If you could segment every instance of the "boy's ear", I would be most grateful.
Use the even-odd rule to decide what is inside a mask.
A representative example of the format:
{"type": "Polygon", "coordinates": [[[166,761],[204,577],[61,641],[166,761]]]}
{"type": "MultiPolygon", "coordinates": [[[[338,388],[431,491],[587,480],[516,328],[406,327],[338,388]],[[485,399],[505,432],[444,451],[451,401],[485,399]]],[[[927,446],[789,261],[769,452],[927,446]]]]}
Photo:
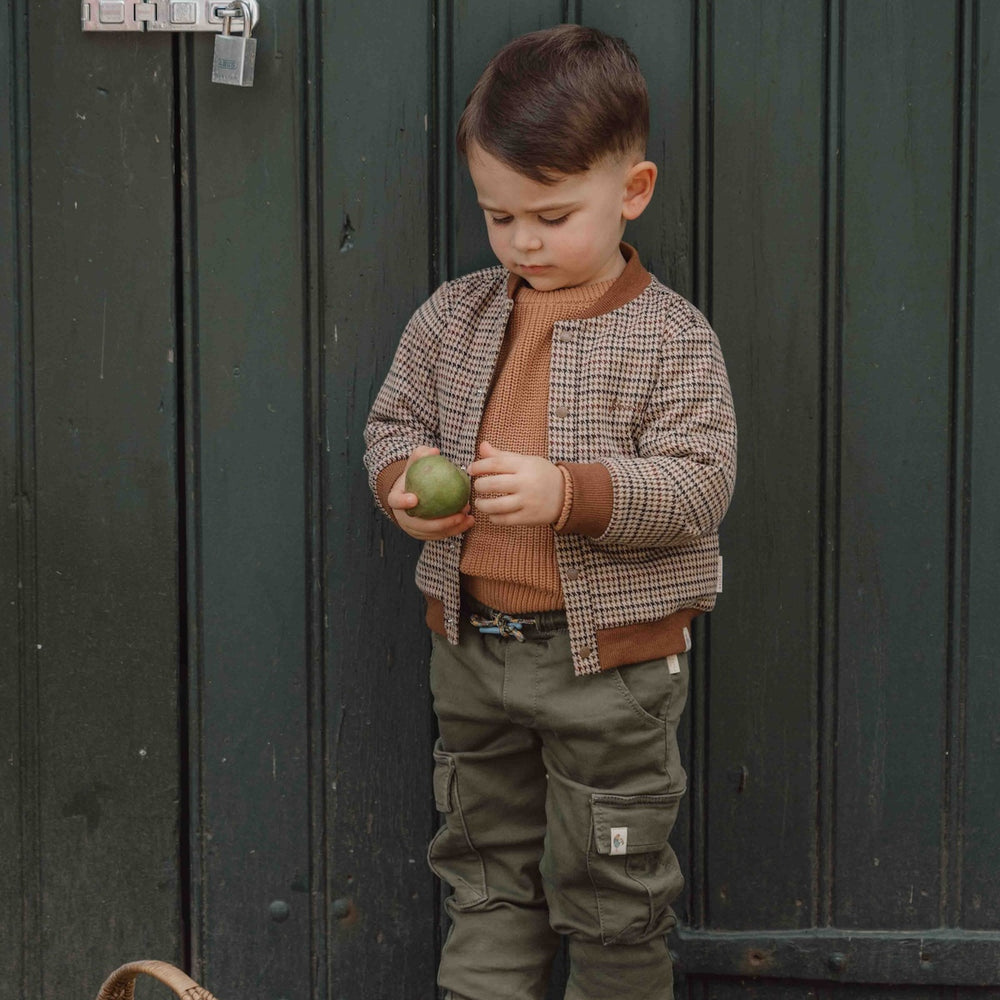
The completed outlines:
{"type": "Polygon", "coordinates": [[[623,218],[627,220],[634,220],[643,212],[651,199],[654,190],[657,173],[657,164],[647,160],[643,160],[633,165],[628,169],[625,179],[625,190],[622,211],[623,218]]]}

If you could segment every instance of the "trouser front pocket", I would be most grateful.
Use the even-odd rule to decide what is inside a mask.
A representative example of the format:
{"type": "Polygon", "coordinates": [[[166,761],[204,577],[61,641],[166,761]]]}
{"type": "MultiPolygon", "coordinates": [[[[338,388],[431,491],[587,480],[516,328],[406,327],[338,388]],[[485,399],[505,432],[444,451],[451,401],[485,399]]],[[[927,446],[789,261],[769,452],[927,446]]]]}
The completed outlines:
{"type": "Polygon", "coordinates": [[[676,857],[668,842],[683,791],[660,794],[619,795],[595,792],[591,797],[592,827],[588,866],[597,902],[603,944],[637,944],[668,932],[676,921],[669,904],[682,892],[684,882],[676,857]]]}
{"type": "Polygon", "coordinates": [[[487,900],[485,869],[481,857],[470,836],[462,808],[460,779],[456,757],[442,750],[440,738],[435,745],[433,785],[436,806],[444,818],[444,824],[432,840],[428,849],[428,863],[435,874],[453,888],[452,904],[460,909],[468,909],[487,900]]]}

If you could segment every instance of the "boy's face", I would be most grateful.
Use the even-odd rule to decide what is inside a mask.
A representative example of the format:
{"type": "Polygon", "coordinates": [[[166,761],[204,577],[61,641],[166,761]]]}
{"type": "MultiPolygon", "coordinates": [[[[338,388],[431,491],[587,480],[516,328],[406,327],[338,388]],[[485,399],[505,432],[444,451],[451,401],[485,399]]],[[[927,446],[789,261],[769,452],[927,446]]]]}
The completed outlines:
{"type": "Polygon", "coordinates": [[[544,291],[586,285],[616,278],[626,266],[619,247],[627,219],[636,217],[649,200],[656,171],[652,164],[639,164],[653,169],[648,191],[640,195],[641,207],[636,208],[635,165],[623,158],[608,158],[581,174],[561,175],[555,183],[545,184],[524,176],[476,145],[470,152],[469,168],[486,221],[490,243],[497,258],[509,271],[524,278],[535,290],[544,291]]]}

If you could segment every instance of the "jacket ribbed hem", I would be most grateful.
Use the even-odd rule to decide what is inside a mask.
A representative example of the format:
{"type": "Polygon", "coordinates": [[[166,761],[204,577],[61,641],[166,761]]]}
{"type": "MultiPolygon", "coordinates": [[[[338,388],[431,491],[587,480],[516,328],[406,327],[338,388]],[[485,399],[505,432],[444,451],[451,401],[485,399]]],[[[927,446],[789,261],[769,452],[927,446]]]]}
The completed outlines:
{"type": "MultiPolygon", "coordinates": [[[[597,630],[597,646],[602,671],[683,653],[690,649],[690,625],[694,618],[704,612],[694,608],[683,608],[661,620],[597,630]]],[[[436,634],[446,637],[443,602],[425,595],[427,605],[425,619],[427,626],[436,634]]],[[[546,609],[531,609],[541,611],[546,609]]]]}

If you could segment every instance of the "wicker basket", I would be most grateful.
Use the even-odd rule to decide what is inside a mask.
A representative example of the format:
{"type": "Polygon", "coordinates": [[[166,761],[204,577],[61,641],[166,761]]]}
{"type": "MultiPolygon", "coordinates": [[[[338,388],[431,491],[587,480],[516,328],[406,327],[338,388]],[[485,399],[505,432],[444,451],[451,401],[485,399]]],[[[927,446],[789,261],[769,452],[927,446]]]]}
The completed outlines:
{"type": "Polygon", "coordinates": [[[183,1000],[217,1000],[209,991],[200,986],[184,973],[170,964],[154,960],[145,960],[129,963],[120,967],[107,978],[98,995],[97,1000],[134,1000],[135,988],[135,981],[139,975],[144,974],[152,977],[170,988],[183,1000]]]}

